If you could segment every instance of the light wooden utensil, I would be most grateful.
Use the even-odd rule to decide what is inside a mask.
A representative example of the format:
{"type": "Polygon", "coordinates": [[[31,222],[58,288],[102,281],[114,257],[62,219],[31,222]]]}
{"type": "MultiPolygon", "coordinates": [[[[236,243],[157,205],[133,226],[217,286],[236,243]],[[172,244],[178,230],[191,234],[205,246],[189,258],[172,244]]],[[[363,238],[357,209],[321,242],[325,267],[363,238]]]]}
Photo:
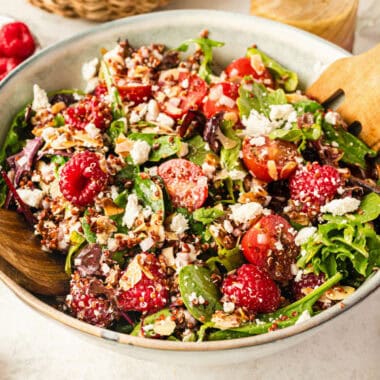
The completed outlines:
{"type": "Polygon", "coordinates": [[[0,209],[0,270],[26,289],[37,294],[50,296],[67,294],[69,289],[69,279],[64,270],[65,257],[55,254],[53,254],[42,251],[39,240],[35,237],[33,232],[27,225],[23,217],[12,211],[0,209]]]}
{"type": "Polygon", "coordinates": [[[356,56],[340,59],[331,64],[313,84],[307,89],[306,94],[314,98],[321,103],[327,103],[341,93],[344,93],[344,99],[337,109],[347,123],[350,124],[356,121],[360,122],[362,128],[359,137],[375,150],[379,150],[380,146],[380,44],[370,50],[362,54],[356,56]]]}

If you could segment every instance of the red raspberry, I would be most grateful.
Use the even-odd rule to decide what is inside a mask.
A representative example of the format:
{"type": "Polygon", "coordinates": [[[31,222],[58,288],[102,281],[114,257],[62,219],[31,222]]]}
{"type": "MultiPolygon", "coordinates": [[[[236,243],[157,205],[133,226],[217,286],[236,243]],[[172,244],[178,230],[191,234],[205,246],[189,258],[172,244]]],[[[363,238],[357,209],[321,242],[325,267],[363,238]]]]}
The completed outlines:
{"type": "Polygon", "coordinates": [[[102,84],[99,84],[95,89],[93,93],[95,97],[102,99],[106,94],[107,96],[108,92],[106,85],[102,84]]]}
{"type": "Polygon", "coordinates": [[[0,57],[0,80],[1,80],[12,70],[21,63],[21,60],[17,58],[0,57]]]}
{"type": "Polygon", "coordinates": [[[92,123],[99,129],[104,130],[108,128],[112,120],[112,116],[110,107],[105,103],[100,100],[95,96],[87,96],[76,104],[72,106],[68,107],[64,113],[65,122],[76,129],[84,130],[87,124],[92,123]]]}
{"type": "Polygon", "coordinates": [[[280,299],[280,291],[275,282],[271,279],[267,273],[258,267],[252,264],[244,264],[238,269],[236,273],[231,274],[226,277],[222,285],[222,291],[226,300],[233,302],[236,306],[245,308],[249,311],[255,313],[266,313],[274,311],[279,307],[280,299]]]}
{"type": "Polygon", "coordinates": [[[308,288],[313,289],[314,289],[318,286],[322,285],[325,281],[325,277],[323,273],[319,273],[321,274],[317,275],[314,273],[309,273],[307,274],[303,274],[300,280],[296,281],[294,280],[291,285],[291,289],[294,297],[297,300],[302,298],[308,293],[302,290],[304,289],[304,290],[308,288]]]}
{"type": "MultiPolygon", "coordinates": [[[[169,294],[165,278],[165,274],[161,268],[156,258],[153,254],[140,254],[133,260],[138,260],[139,265],[143,267],[143,270],[141,278],[133,287],[125,291],[122,291],[118,297],[118,306],[123,311],[138,311],[147,314],[153,313],[163,308],[167,303],[169,298],[169,294]]],[[[126,274],[128,270],[124,272],[120,281],[127,280],[126,274]]]]}
{"type": "Polygon", "coordinates": [[[35,42],[33,37],[28,27],[24,23],[20,22],[13,22],[3,26],[0,31],[0,52],[4,55],[8,57],[18,58],[22,60],[32,55],[35,50],[35,42]]]}
{"type": "Polygon", "coordinates": [[[65,198],[73,204],[77,206],[85,206],[92,203],[97,194],[103,189],[106,184],[108,176],[105,172],[103,172],[100,166],[98,157],[95,153],[86,151],[84,152],[75,154],[63,167],[60,174],[60,182],[59,180],[60,189],[65,198]]]}
{"type": "Polygon", "coordinates": [[[302,211],[306,212],[312,209],[320,210],[318,208],[334,197],[342,182],[339,173],[336,168],[326,165],[321,166],[316,162],[296,171],[290,179],[289,185],[291,197],[291,199],[302,202],[303,206],[302,211]]]}
{"type": "Polygon", "coordinates": [[[118,317],[118,313],[110,301],[103,296],[93,294],[90,289],[90,280],[86,278],[81,278],[78,272],[75,272],[70,283],[70,293],[66,298],[66,304],[69,308],[72,314],[77,318],[93,325],[101,327],[108,327],[118,317]]]}

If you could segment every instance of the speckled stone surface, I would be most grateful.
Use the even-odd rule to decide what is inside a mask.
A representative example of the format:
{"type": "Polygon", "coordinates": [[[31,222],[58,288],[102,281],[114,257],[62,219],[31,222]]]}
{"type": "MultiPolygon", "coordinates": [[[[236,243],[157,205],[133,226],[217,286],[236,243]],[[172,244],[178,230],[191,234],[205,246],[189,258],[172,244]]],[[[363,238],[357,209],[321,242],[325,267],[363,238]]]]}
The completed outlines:
{"type": "MultiPolygon", "coordinates": [[[[129,379],[133,380],[148,379],[216,379],[220,380],[229,379],[330,379],[343,380],[350,379],[371,380],[380,378],[380,364],[378,357],[380,350],[380,290],[374,293],[360,304],[324,326],[316,335],[300,344],[285,351],[254,361],[234,366],[217,367],[211,363],[209,368],[197,368],[175,367],[171,364],[169,355],[165,362],[159,363],[143,362],[89,343],[79,336],[50,320],[46,319],[27,307],[12,294],[4,285],[0,282],[0,380],[39,380],[52,379],[57,380],[76,379],[129,379]]],[[[88,28],[95,24],[86,21],[65,19],[55,15],[45,13],[21,0],[4,1],[0,0],[0,13],[9,15],[27,22],[38,37],[43,47],[88,28]]],[[[358,25],[355,51],[359,52],[367,49],[376,42],[380,43],[380,3],[376,0],[362,0],[358,25]]],[[[188,8],[209,8],[230,10],[245,13],[249,13],[249,0],[231,1],[205,0],[173,0],[167,9],[188,8]]]]}

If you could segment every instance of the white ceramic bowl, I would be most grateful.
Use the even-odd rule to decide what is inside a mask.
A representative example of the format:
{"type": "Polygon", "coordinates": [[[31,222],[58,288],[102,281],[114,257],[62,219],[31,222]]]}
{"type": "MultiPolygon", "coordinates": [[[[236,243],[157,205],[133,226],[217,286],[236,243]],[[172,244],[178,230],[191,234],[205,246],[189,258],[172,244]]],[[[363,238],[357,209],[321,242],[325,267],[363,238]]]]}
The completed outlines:
{"type": "MultiPolygon", "coordinates": [[[[0,144],[4,138],[11,120],[16,111],[32,99],[32,87],[35,82],[48,91],[64,88],[83,88],[84,84],[81,75],[81,64],[98,55],[101,47],[110,48],[118,38],[127,38],[133,46],[155,42],[164,43],[171,47],[176,47],[185,39],[197,36],[201,30],[207,28],[210,32],[210,38],[226,42],[223,48],[215,50],[215,61],[223,66],[235,58],[243,56],[247,47],[256,44],[287,67],[299,73],[302,88],[306,87],[316,78],[323,67],[335,60],[350,55],[347,52],[315,36],[291,27],[261,18],[217,11],[193,10],[163,12],[137,16],[101,25],[93,29],[43,50],[19,66],[0,86],[0,111],[1,115],[0,144]]],[[[296,343],[309,336],[321,325],[356,304],[377,288],[380,283],[380,272],[369,279],[351,296],[341,303],[301,324],[267,334],[246,338],[225,341],[194,343],[185,343],[145,339],[122,334],[92,326],[75,319],[56,310],[19,286],[2,272],[0,278],[25,302],[44,315],[70,327],[84,336],[91,337],[95,344],[107,343],[116,350],[125,352],[135,357],[169,363],[193,363],[199,365],[213,363],[234,363],[259,357],[296,343]]]]}

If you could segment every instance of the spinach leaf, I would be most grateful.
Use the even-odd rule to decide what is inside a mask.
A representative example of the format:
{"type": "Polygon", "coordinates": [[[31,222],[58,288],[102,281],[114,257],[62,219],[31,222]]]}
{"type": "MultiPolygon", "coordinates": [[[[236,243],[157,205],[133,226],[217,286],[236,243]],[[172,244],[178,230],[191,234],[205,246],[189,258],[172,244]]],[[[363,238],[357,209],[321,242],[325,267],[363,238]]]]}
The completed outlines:
{"type": "Polygon", "coordinates": [[[164,202],[162,188],[158,185],[151,179],[142,173],[136,176],[134,180],[134,189],[136,193],[138,198],[143,201],[146,206],[150,206],[152,208],[153,212],[157,212],[161,211],[163,216],[164,212],[164,202]]]}
{"type": "Polygon", "coordinates": [[[185,216],[188,221],[191,233],[192,233],[196,235],[204,235],[205,231],[205,229],[203,223],[199,222],[194,219],[194,213],[190,213],[186,208],[178,208],[177,207],[176,212],[181,214],[185,216]]]}
{"type": "Polygon", "coordinates": [[[211,281],[211,273],[207,268],[194,265],[188,265],[180,269],[179,276],[179,288],[181,295],[181,297],[187,309],[193,317],[203,323],[209,321],[216,310],[222,309],[222,306],[219,301],[221,296],[218,287],[211,281]]]}
{"type": "Polygon", "coordinates": [[[90,224],[87,221],[86,215],[87,215],[86,211],[83,218],[81,218],[81,223],[84,235],[85,238],[88,243],[96,243],[96,233],[92,232],[90,224]]]}
{"type": "MultiPolygon", "coordinates": [[[[342,274],[338,273],[323,284],[301,299],[272,313],[261,315],[259,315],[257,319],[262,323],[251,322],[236,328],[216,331],[209,334],[208,340],[221,340],[258,335],[270,331],[270,330],[275,322],[278,329],[281,329],[295,324],[303,312],[309,312],[311,317],[313,314],[313,306],[324,293],[339,282],[342,278],[342,274]],[[281,316],[282,320],[276,320],[281,316]],[[283,317],[287,317],[284,321],[283,317]]],[[[216,327],[211,325],[209,328],[216,327]]]]}
{"type": "Polygon", "coordinates": [[[211,223],[216,219],[224,215],[225,213],[224,211],[217,207],[212,207],[214,208],[200,208],[196,210],[193,213],[193,219],[207,225],[211,223]]]}
{"type": "Polygon", "coordinates": [[[276,81],[279,85],[284,87],[285,91],[290,92],[295,91],[298,85],[298,77],[296,73],[285,68],[273,59],[257,48],[252,47],[247,49],[247,56],[251,57],[254,55],[259,55],[265,67],[267,67],[274,76],[276,81]]]}
{"type": "Polygon", "coordinates": [[[70,236],[70,241],[71,245],[67,254],[65,264],[65,271],[68,276],[71,276],[71,265],[73,257],[78,251],[86,241],[84,237],[82,235],[75,231],[73,231],[70,236]]]}
{"type": "Polygon", "coordinates": [[[297,112],[298,116],[306,113],[310,113],[315,114],[315,112],[319,111],[323,111],[323,106],[317,102],[309,99],[308,100],[304,100],[294,103],[293,102],[293,106],[297,112]]]}
{"type": "Polygon", "coordinates": [[[258,112],[264,114],[268,119],[270,112],[270,106],[273,105],[287,104],[287,100],[284,91],[280,89],[270,92],[266,88],[263,84],[257,83],[256,82],[252,84],[252,90],[250,90],[244,86],[240,86],[239,91],[239,96],[237,100],[237,104],[239,109],[240,115],[243,116],[248,117],[252,109],[254,109],[258,112]]]}
{"type": "Polygon", "coordinates": [[[127,123],[125,118],[119,118],[121,119],[114,120],[111,124],[109,128],[107,129],[107,133],[110,137],[113,142],[120,134],[127,132],[126,131],[127,127],[127,123]]]}
{"type": "Polygon", "coordinates": [[[297,265],[301,268],[305,268],[307,265],[311,264],[315,273],[324,272],[328,278],[332,276],[336,273],[340,272],[347,276],[351,265],[357,275],[368,277],[372,272],[375,266],[380,265],[380,238],[373,229],[372,225],[368,223],[378,217],[380,213],[380,209],[379,205],[380,199],[379,195],[372,193],[365,197],[361,203],[359,212],[342,216],[323,215],[327,223],[319,225],[316,237],[302,245],[302,251],[306,253],[298,259],[297,265]]]}
{"type": "Polygon", "coordinates": [[[206,263],[210,269],[214,272],[219,272],[219,268],[217,265],[217,263],[222,265],[225,269],[227,273],[241,266],[244,262],[244,261],[239,245],[231,249],[228,249],[221,247],[218,248],[218,256],[214,256],[208,259],[206,263]]]}
{"type": "MultiPolygon", "coordinates": [[[[143,323],[139,322],[133,329],[130,335],[134,336],[138,336],[143,326],[154,325],[155,322],[166,318],[171,316],[171,314],[170,310],[166,308],[159,311],[146,317],[143,319],[143,323]]],[[[147,329],[144,333],[145,338],[146,337],[154,337],[156,334],[153,329],[147,329]]]]}
{"type": "Polygon", "coordinates": [[[210,154],[214,155],[210,150],[205,142],[200,135],[196,135],[190,139],[186,141],[188,144],[189,152],[186,157],[187,159],[200,166],[205,162],[206,156],[210,154]]]}
{"type": "Polygon", "coordinates": [[[139,167],[132,164],[129,164],[126,166],[117,173],[116,178],[118,182],[124,182],[127,180],[133,180],[139,173],[139,167]]]}
{"type": "Polygon", "coordinates": [[[200,65],[198,74],[201,78],[205,80],[209,83],[211,78],[212,72],[211,66],[213,57],[212,49],[216,47],[222,47],[225,43],[206,38],[196,38],[194,39],[190,39],[183,42],[176,50],[183,52],[187,51],[190,45],[195,44],[199,46],[203,53],[203,58],[200,65]]]}
{"type": "Polygon", "coordinates": [[[154,134],[138,133],[132,133],[128,135],[128,138],[135,141],[140,140],[147,142],[152,148],[149,157],[149,161],[153,162],[157,162],[161,160],[177,154],[181,151],[181,139],[177,136],[170,136],[166,135],[160,136],[154,134]]]}
{"type": "Polygon", "coordinates": [[[377,153],[373,150],[369,148],[366,144],[357,138],[352,134],[348,132],[340,126],[335,127],[325,121],[322,124],[322,126],[325,136],[327,142],[337,144],[338,148],[343,151],[343,156],[341,160],[348,164],[356,165],[364,169],[366,168],[366,156],[375,157],[377,153]]]}

